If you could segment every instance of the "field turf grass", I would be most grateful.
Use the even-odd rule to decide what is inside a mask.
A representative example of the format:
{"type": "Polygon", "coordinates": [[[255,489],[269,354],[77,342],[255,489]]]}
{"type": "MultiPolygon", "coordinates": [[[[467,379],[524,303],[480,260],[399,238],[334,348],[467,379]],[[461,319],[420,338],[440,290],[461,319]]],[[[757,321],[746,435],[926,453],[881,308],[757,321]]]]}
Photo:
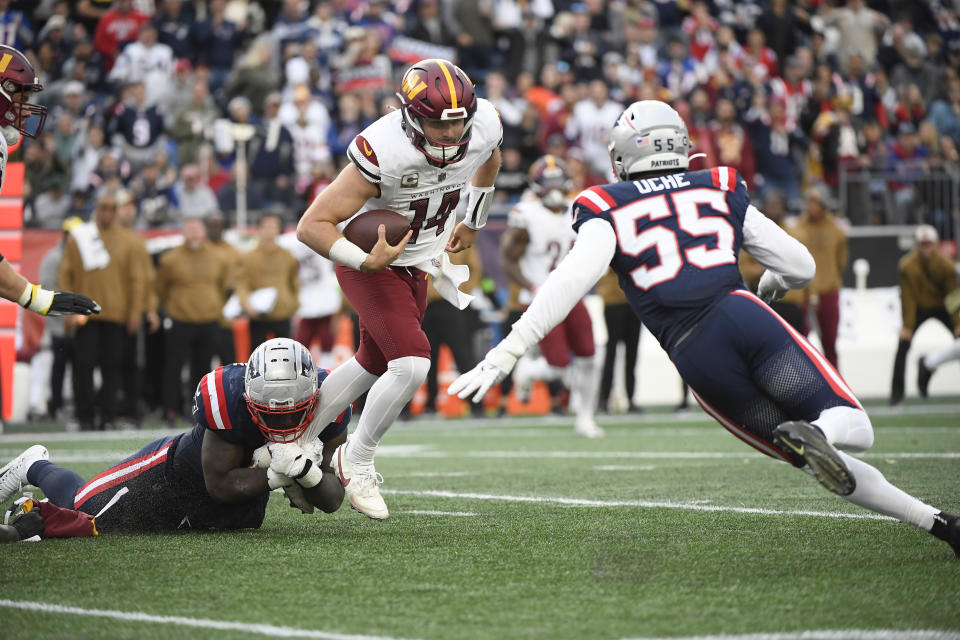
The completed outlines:
{"type": "MultiPolygon", "coordinates": [[[[392,517],[384,522],[371,521],[345,506],[334,515],[302,515],[274,493],[263,529],[225,534],[193,532],[165,535],[103,534],[95,538],[0,546],[0,608],[4,638],[253,638],[257,637],[479,639],[490,638],[608,639],[759,634],[750,638],[960,638],[960,562],[946,544],[913,527],[874,517],[820,488],[812,478],[755,452],[698,411],[681,418],[667,412],[602,420],[608,437],[590,442],[573,436],[569,418],[398,423],[386,436],[376,462],[392,517]]],[[[899,487],[935,505],[960,512],[960,403],[872,412],[877,444],[865,457],[899,487]]],[[[89,478],[158,435],[144,432],[110,432],[95,440],[78,434],[0,436],[0,464],[36,441],[47,445],[53,459],[89,478]]]]}

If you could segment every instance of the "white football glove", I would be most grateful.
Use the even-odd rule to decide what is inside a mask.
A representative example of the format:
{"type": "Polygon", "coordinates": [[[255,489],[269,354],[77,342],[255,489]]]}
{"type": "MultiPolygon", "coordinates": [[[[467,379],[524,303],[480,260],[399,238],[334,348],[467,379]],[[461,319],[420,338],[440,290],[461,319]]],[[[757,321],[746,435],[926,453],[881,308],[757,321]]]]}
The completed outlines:
{"type": "Polygon", "coordinates": [[[469,371],[460,375],[450,386],[448,390],[448,394],[454,394],[463,400],[472,395],[473,403],[479,403],[491,388],[502,381],[513,369],[518,359],[527,350],[520,340],[512,333],[487,353],[483,361],[469,371]]]}
{"type": "Polygon", "coordinates": [[[767,304],[777,301],[787,294],[790,289],[784,282],[781,276],[767,269],[762,275],[758,287],[757,295],[767,304]]]}
{"type": "Polygon", "coordinates": [[[268,444],[264,444],[253,452],[250,466],[251,468],[268,469],[271,463],[271,456],[268,444]]]}
{"type": "Polygon", "coordinates": [[[302,513],[311,514],[314,512],[314,507],[307,499],[302,487],[296,483],[293,483],[284,487],[284,493],[289,501],[291,507],[299,509],[302,513]]]}
{"type": "Polygon", "coordinates": [[[305,450],[298,444],[294,442],[289,443],[271,443],[268,447],[271,459],[268,471],[268,479],[270,471],[287,476],[305,488],[315,487],[322,479],[322,472],[319,467],[305,450]]]}
{"type": "Polygon", "coordinates": [[[272,490],[279,488],[284,488],[289,486],[295,484],[293,479],[286,475],[278,472],[271,468],[268,468],[266,472],[268,483],[268,487],[272,490]]]}

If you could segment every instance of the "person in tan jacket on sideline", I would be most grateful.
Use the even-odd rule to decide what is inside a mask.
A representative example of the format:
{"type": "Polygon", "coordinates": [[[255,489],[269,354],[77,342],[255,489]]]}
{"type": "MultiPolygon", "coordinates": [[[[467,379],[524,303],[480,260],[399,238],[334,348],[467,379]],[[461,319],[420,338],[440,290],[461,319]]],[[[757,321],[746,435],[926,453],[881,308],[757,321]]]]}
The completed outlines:
{"type": "Polygon", "coordinates": [[[290,337],[292,333],[292,319],[299,307],[299,262],[293,254],[279,245],[277,241],[282,229],[282,222],[279,215],[267,214],[262,217],[258,226],[259,244],[252,250],[242,256],[240,272],[236,280],[236,290],[239,300],[250,320],[250,346],[252,350],[270,337],[290,337]],[[276,288],[276,300],[270,309],[257,309],[250,295],[263,288],[276,288]]]}
{"type": "MultiPolygon", "coordinates": [[[[907,355],[915,330],[929,319],[937,319],[956,336],[960,335],[960,311],[948,312],[945,302],[945,297],[957,288],[957,273],[954,263],[940,252],[938,244],[939,238],[935,229],[929,225],[920,225],[915,232],[916,247],[902,258],[899,264],[902,325],[894,367],[889,404],[898,405],[902,402],[904,394],[904,380],[907,355]]],[[[925,392],[923,384],[920,391],[925,392]]]]}
{"type": "Polygon", "coordinates": [[[117,415],[118,391],[121,387],[123,342],[126,334],[136,332],[140,326],[143,309],[145,278],[138,242],[131,232],[116,224],[117,202],[114,192],[106,192],[97,199],[93,221],[79,226],[72,230],[64,248],[64,255],[60,266],[58,283],[65,289],[82,293],[98,301],[102,308],[100,314],[88,317],[68,316],[64,322],[68,329],[76,326],[73,383],[77,420],[82,430],[112,428],[117,415]],[[93,368],[100,368],[102,384],[99,396],[94,393],[93,368]],[[95,423],[95,398],[100,400],[100,420],[95,423]]]}
{"type": "Polygon", "coordinates": [[[825,193],[821,189],[811,188],[807,193],[804,213],[792,231],[792,235],[805,245],[812,255],[816,264],[816,273],[812,282],[804,289],[805,297],[804,318],[809,307],[813,306],[819,329],[819,334],[824,356],[834,367],[838,367],[836,344],[839,321],[839,296],[842,285],[842,275],[848,261],[848,246],[846,234],[828,210],[825,193]]]}
{"type": "Polygon", "coordinates": [[[186,218],[182,225],[184,243],[163,255],[157,268],[156,287],[157,296],[169,320],[165,333],[165,351],[163,389],[165,421],[172,427],[176,420],[186,415],[188,402],[201,377],[209,371],[216,343],[218,324],[224,304],[229,276],[228,265],[208,241],[205,224],[201,218],[186,218]],[[185,390],[182,381],[182,370],[185,363],[189,363],[189,378],[185,390]]]}

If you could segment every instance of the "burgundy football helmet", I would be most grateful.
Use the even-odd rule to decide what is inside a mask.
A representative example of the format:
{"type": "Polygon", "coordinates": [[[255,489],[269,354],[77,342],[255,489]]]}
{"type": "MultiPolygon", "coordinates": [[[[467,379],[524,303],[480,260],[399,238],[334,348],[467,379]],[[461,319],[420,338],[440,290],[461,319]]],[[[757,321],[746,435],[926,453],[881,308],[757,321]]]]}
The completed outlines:
{"type": "Polygon", "coordinates": [[[548,154],[537,159],[531,166],[528,173],[530,190],[540,198],[545,207],[556,210],[565,208],[567,197],[571,184],[568,170],[564,161],[552,155],[548,154]]]}
{"type": "Polygon", "coordinates": [[[24,136],[35,138],[42,132],[46,117],[47,110],[45,106],[26,102],[29,98],[29,92],[38,92],[44,89],[30,62],[22,53],[7,45],[0,45],[0,126],[16,127],[24,136]]]}
{"type": "Polygon", "coordinates": [[[440,59],[426,59],[411,66],[403,76],[401,90],[397,95],[400,100],[404,129],[414,146],[418,149],[432,162],[442,166],[457,162],[465,156],[471,135],[471,127],[477,108],[477,100],[473,85],[468,77],[460,68],[448,61],[440,59]],[[423,119],[442,120],[465,120],[463,134],[458,142],[445,142],[431,138],[425,134],[422,124],[423,119]]]}

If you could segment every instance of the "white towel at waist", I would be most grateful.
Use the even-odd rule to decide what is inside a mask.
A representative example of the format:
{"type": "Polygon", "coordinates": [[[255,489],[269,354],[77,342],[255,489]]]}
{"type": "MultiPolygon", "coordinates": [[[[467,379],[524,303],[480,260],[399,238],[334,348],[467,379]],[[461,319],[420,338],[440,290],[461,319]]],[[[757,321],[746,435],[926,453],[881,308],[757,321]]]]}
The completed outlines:
{"type": "Polygon", "coordinates": [[[459,290],[458,286],[469,278],[470,271],[468,265],[458,265],[451,263],[448,254],[443,253],[433,259],[412,266],[421,270],[433,277],[433,286],[441,296],[459,309],[464,309],[470,304],[474,297],[459,290]]]}

